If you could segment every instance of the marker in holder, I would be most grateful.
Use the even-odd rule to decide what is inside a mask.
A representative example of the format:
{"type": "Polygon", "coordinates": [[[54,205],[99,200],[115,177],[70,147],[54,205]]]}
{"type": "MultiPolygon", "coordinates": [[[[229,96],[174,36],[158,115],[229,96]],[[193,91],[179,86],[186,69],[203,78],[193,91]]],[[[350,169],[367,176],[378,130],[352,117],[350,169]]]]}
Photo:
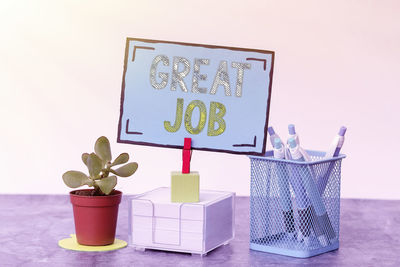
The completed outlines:
{"type": "MultiPolygon", "coordinates": [[[[346,134],[347,128],[343,126],[340,129],[338,134],[334,139],[331,145],[324,158],[328,159],[333,157],[337,157],[339,155],[342,145],[343,147],[345,132],[346,134]]],[[[330,163],[327,170],[318,181],[318,189],[321,195],[323,194],[328,183],[329,179],[329,175],[331,174],[334,167],[334,164],[330,163]]]]}
{"type": "MultiPolygon", "coordinates": [[[[291,197],[289,181],[289,177],[288,173],[287,166],[277,163],[274,167],[277,178],[279,185],[279,192],[283,216],[287,235],[294,238],[295,236],[295,229],[294,222],[293,207],[291,201],[291,197]]],[[[279,137],[275,137],[273,145],[273,152],[274,158],[279,159],[284,159],[285,155],[284,147],[282,142],[279,137]]]]}
{"type": "MultiPolygon", "coordinates": [[[[250,248],[255,250],[303,258],[309,257],[337,249],[339,245],[340,192],[341,164],[344,154],[330,159],[324,159],[325,152],[306,150],[312,161],[308,162],[274,158],[273,151],[269,151],[263,156],[250,156],[251,166],[250,222],[250,248]],[[309,179],[316,179],[326,171],[326,164],[334,165],[328,181],[330,186],[326,188],[325,194],[320,197],[321,202],[311,201],[315,196],[309,184],[304,186],[301,177],[310,174],[309,179]],[[287,234],[287,224],[282,214],[284,203],[292,203],[295,232],[308,238],[295,238],[287,234]],[[264,188],[267,180],[269,184],[270,193],[262,207],[257,200],[260,188],[264,188]],[[280,187],[285,186],[285,180],[289,181],[291,193],[289,197],[280,187]],[[329,220],[329,224],[314,212],[324,210],[329,220]],[[328,243],[321,242],[321,234],[319,230],[323,230],[323,235],[327,238],[328,243]],[[270,222],[267,229],[262,231],[259,227],[264,227],[266,219],[270,222]],[[286,176],[283,182],[279,180],[282,176],[286,176]],[[277,165],[284,166],[277,169],[277,165]],[[271,169],[275,171],[267,171],[271,169]]],[[[318,182],[313,180],[312,184],[318,182]]]]}

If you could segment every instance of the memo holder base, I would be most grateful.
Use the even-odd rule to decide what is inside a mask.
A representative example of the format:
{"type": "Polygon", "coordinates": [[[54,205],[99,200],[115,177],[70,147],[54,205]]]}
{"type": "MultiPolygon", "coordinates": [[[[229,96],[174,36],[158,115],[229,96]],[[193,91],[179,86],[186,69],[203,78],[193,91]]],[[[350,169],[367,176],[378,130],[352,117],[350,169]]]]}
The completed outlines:
{"type": "Polygon", "coordinates": [[[81,245],[77,242],[76,235],[71,233],[70,238],[63,239],[58,242],[58,245],[62,248],[70,250],[78,251],[91,252],[98,252],[115,250],[123,248],[127,246],[127,242],[122,240],[116,239],[115,240],[113,244],[102,246],[91,246],[81,245]]]}

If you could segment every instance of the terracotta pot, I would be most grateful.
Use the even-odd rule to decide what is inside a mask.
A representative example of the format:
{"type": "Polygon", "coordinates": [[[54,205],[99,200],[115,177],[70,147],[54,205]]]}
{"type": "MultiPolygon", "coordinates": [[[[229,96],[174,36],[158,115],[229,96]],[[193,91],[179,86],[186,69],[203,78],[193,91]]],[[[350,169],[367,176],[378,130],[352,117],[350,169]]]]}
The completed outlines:
{"type": "Polygon", "coordinates": [[[115,190],[113,195],[103,196],[84,196],[73,194],[78,191],[89,191],[92,189],[86,189],[82,190],[70,191],[70,199],[73,207],[76,235],[78,243],[82,245],[90,245],[95,246],[108,245],[114,243],[117,222],[119,202],[121,202],[122,192],[115,190]]]}

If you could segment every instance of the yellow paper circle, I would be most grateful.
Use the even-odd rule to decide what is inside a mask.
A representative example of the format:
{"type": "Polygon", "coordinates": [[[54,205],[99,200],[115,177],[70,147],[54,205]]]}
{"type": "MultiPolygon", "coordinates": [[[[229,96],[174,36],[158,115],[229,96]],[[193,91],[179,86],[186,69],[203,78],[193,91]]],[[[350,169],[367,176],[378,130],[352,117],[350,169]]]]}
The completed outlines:
{"type": "Polygon", "coordinates": [[[64,239],[63,239],[58,242],[58,245],[63,248],[66,249],[78,251],[94,251],[94,252],[115,250],[126,247],[127,246],[127,242],[122,240],[116,239],[115,239],[114,243],[110,245],[100,246],[89,246],[81,245],[77,242],[75,233],[70,235],[72,237],[64,239]]]}

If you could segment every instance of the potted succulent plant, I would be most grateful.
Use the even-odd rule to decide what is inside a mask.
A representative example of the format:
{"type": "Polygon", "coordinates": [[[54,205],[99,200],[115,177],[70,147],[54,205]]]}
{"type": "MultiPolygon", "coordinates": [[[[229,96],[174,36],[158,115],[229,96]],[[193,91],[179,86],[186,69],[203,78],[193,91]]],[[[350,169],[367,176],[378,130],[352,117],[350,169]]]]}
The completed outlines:
{"type": "Polygon", "coordinates": [[[73,207],[76,235],[79,244],[97,246],[113,244],[115,238],[116,226],[118,214],[118,208],[123,193],[114,189],[117,183],[117,176],[124,177],[128,177],[134,174],[138,167],[136,162],[127,163],[129,160],[129,155],[125,153],[120,154],[113,162],[111,153],[110,142],[106,137],[102,136],[97,139],[94,148],[95,152],[90,154],[86,153],[82,153],[82,161],[88,167],[89,175],[79,171],[68,171],[64,173],[62,177],[65,184],[71,188],[75,188],[86,185],[94,189],[87,189],[75,190],[70,192],[70,199],[73,207]],[[114,166],[124,164],[124,165],[115,169],[114,166]]]}

